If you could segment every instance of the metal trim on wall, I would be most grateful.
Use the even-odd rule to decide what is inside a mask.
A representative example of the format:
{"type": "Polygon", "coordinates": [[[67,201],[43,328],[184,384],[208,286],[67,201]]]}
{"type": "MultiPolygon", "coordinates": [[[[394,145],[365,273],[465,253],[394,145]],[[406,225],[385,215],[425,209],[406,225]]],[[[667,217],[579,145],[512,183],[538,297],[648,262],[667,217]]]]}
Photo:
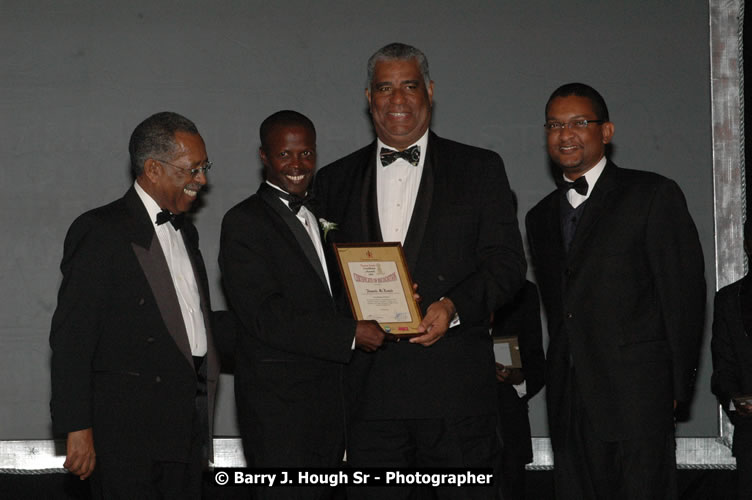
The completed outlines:
{"type": "MultiPolygon", "coordinates": [[[[745,257],[743,247],[743,222],[745,215],[745,186],[742,127],[743,107],[743,68],[741,61],[744,0],[709,0],[710,36],[712,146],[714,193],[715,253],[715,291],[745,276],[745,257]]],[[[729,448],[733,439],[733,427],[725,413],[719,408],[718,440],[729,448]]]]}

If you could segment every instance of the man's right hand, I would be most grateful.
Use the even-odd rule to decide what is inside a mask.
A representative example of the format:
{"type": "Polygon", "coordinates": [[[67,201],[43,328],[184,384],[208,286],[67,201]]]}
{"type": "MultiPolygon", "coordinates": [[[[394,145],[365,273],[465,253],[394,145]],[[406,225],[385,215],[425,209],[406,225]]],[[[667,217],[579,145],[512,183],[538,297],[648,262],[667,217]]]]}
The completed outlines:
{"type": "Polygon", "coordinates": [[[87,479],[92,473],[96,463],[92,427],[68,433],[66,447],[66,459],[63,466],[72,473],[80,477],[81,480],[87,479]]]}
{"type": "Polygon", "coordinates": [[[355,346],[367,352],[371,352],[377,350],[383,343],[386,337],[385,333],[376,321],[358,321],[357,324],[355,336],[355,346]]]}

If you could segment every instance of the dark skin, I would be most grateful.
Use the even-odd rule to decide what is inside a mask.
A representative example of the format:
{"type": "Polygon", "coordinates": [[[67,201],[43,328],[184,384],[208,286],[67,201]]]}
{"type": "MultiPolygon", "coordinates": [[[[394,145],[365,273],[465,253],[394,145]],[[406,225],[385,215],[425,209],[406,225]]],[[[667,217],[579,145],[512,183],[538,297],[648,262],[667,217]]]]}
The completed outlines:
{"type": "MultiPolygon", "coordinates": [[[[204,142],[200,135],[186,132],[176,132],[173,139],[175,151],[171,158],[165,158],[161,160],[169,161],[171,165],[163,163],[160,159],[148,158],[144,164],[143,172],[137,179],[138,184],[156,201],[160,208],[167,209],[176,215],[189,210],[198,193],[207,182],[204,171],[194,176],[188,171],[206,164],[208,160],[204,142]]],[[[90,427],[68,433],[66,444],[66,459],[63,466],[82,480],[87,479],[93,473],[96,463],[96,455],[93,438],[93,429],[90,427]]]]}
{"type": "MultiPolygon", "coordinates": [[[[264,167],[267,181],[287,192],[302,197],[307,193],[315,169],[316,149],[316,136],[314,130],[301,125],[280,125],[273,126],[266,140],[266,146],[259,149],[260,158],[264,167]]],[[[356,325],[355,338],[355,346],[363,351],[370,352],[374,351],[381,347],[387,335],[375,321],[358,321],[356,325]]]]}
{"type": "Polygon", "coordinates": [[[519,368],[508,368],[500,363],[496,363],[496,377],[498,382],[514,385],[518,385],[525,381],[525,377],[523,371],[519,368]]]}

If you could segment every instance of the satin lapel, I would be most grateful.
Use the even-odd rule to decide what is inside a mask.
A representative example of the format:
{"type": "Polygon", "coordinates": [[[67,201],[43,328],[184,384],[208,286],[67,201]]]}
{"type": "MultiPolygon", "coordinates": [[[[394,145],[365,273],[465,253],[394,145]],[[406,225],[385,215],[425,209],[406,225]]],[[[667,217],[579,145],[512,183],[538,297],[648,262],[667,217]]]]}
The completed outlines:
{"type": "Polygon", "coordinates": [[[163,251],[149,218],[146,210],[137,194],[133,190],[126,194],[126,204],[130,210],[133,226],[136,230],[134,240],[131,244],[134,252],[148,281],[163,320],[169,333],[188,362],[193,366],[193,361],[187,334],[175,289],[163,251]],[[150,233],[150,238],[145,236],[150,233]]]}
{"type": "Polygon", "coordinates": [[[376,161],[375,154],[376,142],[372,148],[363,173],[363,177],[361,196],[361,225],[363,229],[362,237],[364,241],[371,242],[379,242],[383,241],[383,237],[381,233],[379,216],[378,215],[378,205],[376,175],[376,161]]]}
{"type": "Polygon", "coordinates": [[[434,177],[439,160],[438,142],[431,132],[429,139],[423,170],[416,199],[407,233],[404,242],[404,250],[409,270],[414,270],[417,263],[418,257],[431,210],[434,187],[434,177]]]}
{"type": "Polygon", "coordinates": [[[274,193],[275,189],[263,182],[258,191],[258,194],[267,205],[282,218],[286,225],[292,233],[299,246],[319,277],[326,289],[328,290],[328,286],[322,265],[317,252],[309,235],[295,214],[282,202],[278,196],[274,193]]]}
{"type": "Polygon", "coordinates": [[[569,262],[576,258],[585,246],[586,241],[602,215],[609,201],[609,194],[616,186],[616,170],[613,164],[609,162],[606,166],[587,200],[585,209],[581,220],[577,225],[576,231],[567,257],[569,262]]]}

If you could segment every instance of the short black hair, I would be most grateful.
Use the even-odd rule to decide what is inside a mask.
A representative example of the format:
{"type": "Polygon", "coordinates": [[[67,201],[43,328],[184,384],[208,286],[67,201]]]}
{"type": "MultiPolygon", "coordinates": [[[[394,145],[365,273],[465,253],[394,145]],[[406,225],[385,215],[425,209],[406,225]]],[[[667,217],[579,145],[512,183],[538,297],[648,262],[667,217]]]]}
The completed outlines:
{"type": "Polygon", "coordinates": [[[313,122],[307,117],[301,113],[291,110],[281,110],[267,117],[262,123],[259,130],[261,146],[265,151],[268,143],[269,136],[274,128],[278,126],[299,126],[309,129],[313,134],[315,140],[316,132],[313,122]]]}
{"type": "Polygon", "coordinates": [[[546,103],[545,112],[547,117],[551,102],[556,98],[561,97],[576,96],[586,98],[590,100],[595,114],[598,120],[610,121],[608,109],[604,99],[598,91],[586,84],[573,82],[563,85],[556,89],[551,95],[546,103]]]}
{"type": "Polygon", "coordinates": [[[132,133],[129,143],[129,149],[132,175],[137,178],[143,173],[144,164],[147,159],[172,154],[176,147],[174,137],[176,132],[184,132],[199,135],[198,129],[192,121],[183,116],[173,112],[161,112],[150,116],[139,124],[132,133]]]}

